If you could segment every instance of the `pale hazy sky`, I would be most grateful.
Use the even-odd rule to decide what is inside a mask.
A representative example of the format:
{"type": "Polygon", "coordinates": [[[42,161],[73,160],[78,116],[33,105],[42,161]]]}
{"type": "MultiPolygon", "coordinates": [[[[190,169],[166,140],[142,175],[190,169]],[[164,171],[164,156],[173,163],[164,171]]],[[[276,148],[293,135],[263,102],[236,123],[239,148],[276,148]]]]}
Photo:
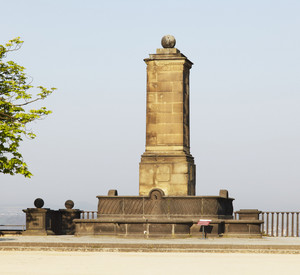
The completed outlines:
{"type": "Polygon", "coordinates": [[[66,199],[74,200],[76,209],[95,210],[97,203],[96,195],[106,195],[109,189],[118,189],[120,195],[138,195],[138,165],[145,146],[146,65],[143,60],[160,48],[161,37],[166,34],[173,34],[177,41],[176,47],[194,63],[190,77],[191,123],[191,151],[197,167],[197,182],[196,187],[198,195],[217,195],[220,189],[228,189],[230,195],[236,199],[234,203],[235,210],[242,208],[257,208],[261,210],[299,210],[300,180],[300,0],[206,1],[113,1],[34,1],[12,0],[1,3],[0,45],[19,35],[25,42],[21,50],[9,57],[26,67],[29,75],[33,77],[33,84],[59,88],[57,92],[43,103],[53,111],[52,115],[32,126],[38,137],[33,141],[24,140],[22,152],[34,176],[29,180],[19,176],[0,175],[1,186],[0,205],[18,205],[22,208],[32,207],[34,198],[43,197],[46,207],[63,208],[66,199]]]}

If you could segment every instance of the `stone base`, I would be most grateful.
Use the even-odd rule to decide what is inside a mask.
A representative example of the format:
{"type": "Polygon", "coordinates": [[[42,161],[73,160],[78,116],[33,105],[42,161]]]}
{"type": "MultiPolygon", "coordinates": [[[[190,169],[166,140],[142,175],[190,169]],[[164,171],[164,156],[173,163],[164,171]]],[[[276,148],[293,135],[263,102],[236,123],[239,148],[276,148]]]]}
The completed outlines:
{"type": "Polygon", "coordinates": [[[73,235],[75,232],[75,223],[72,221],[75,219],[80,219],[80,215],[82,211],[78,209],[59,209],[61,220],[61,225],[60,234],[65,235],[73,235]]]}
{"type": "Polygon", "coordinates": [[[177,237],[175,238],[190,237],[190,228],[192,224],[192,220],[180,219],[154,218],[147,219],[141,218],[119,218],[106,218],[90,220],[74,220],[76,227],[76,236],[95,235],[109,236],[134,237],[139,237],[170,238],[177,237]]]}
{"type": "Polygon", "coordinates": [[[54,211],[47,208],[28,208],[22,211],[26,213],[26,231],[21,234],[24,235],[36,235],[38,236],[53,235],[58,232],[59,224],[59,219],[57,216],[57,212],[54,211]]]}
{"type": "Polygon", "coordinates": [[[98,211],[97,219],[87,220],[75,219],[76,229],[75,235],[104,235],[144,237],[160,237],[168,238],[179,237],[200,236],[202,233],[201,228],[197,223],[200,218],[205,219],[212,219],[211,225],[205,229],[207,233],[212,236],[217,236],[224,233],[224,224],[223,220],[232,219],[232,214],[233,210],[232,203],[233,199],[227,197],[221,192],[222,196],[164,196],[162,190],[157,189],[153,189],[148,196],[99,196],[98,211]]]}
{"type": "Polygon", "coordinates": [[[231,220],[212,220],[209,226],[204,227],[197,225],[197,221],[186,218],[175,218],[155,217],[146,219],[141,217],[134,218],[130,217],[111,217],[107,218],[84,220],[76,219],[74,221],[76,225],[76,236],[83,236],[92,235],[128,237],[141,238],[172,238],[195,237],[202,238],[203,236],[211,238],[216,237],[227,237],[250,238],[261,238],[260,226],[264,221],[255,221],[251,220],[247,221],[231,220]]]}
{"type": "Polygon", "coordinates": [[[21,235],[26,236],[42,236],[55,235],[55,233],[53,231],[49,230],[27,230],[21,233],[23,234],[21,235]]]}
{"type": "Polygon", "coordinates": [[[216,220],[219,219],[232,219],[233,208],[232,204],[233,198],[226,198],[219,196],[163,196],[162,192],[158,189],[153,189],[148,196],[97,196],[98,200],[98,212],[97,219],[121,217],[124,218],[132,217],[137,218],[141,217],[148,218],[158,217],[173,218],[188,218],[193,221],[197,222],[201,218],[208,218],[216,220]]]}
{"type": "Polygon", "coordinates": [[[262,237],[261,226],[263,224],[263,220],[259,220],[259,214],[262,212],[255,209],[244,209],[236,212],[239,216],[239,220],[230,220],[226,222],[225,227],[224,236],[227,237],[251,238],[260,238],[262,237]]]}
{"type": "Polygon", "coordinates": [[[98,196],[98,212],[97,219],[75,219],[76,230],[75,235],[80,236],[89,235],[120,236],[124,237],[171,238],[194,237],[203,237],[203,228],[206,237],[232,236],[253,237],[261,237],[261,225],[263,221],[258,220],[257,210],[241,210],[240,213],[241,220],[233,220],[232,212],[233,214],[232,198],[228,198],[228,190],[220,190],[220,196],[164,196],[162,190],[157,189],[153,189],[148,196],[117,196],[117,192],[110,192],[110,196],[98,196]],[[197,224],[200,219],[211,219],[210,225],[203,227],[197,224]]]}
{"type": "Polygon", "coordinates": [[[166,196],[178,196],[195,195],[195,168],[194,159],[191,155],[187,155],[184,153],[176,155],[171,155],[161,154],[157,155],[148,153],[144,153],[142,156],[139,169],[139,192],[140,196],[147,196],[151,190],[155,188],[161,188],[166,196]]]}

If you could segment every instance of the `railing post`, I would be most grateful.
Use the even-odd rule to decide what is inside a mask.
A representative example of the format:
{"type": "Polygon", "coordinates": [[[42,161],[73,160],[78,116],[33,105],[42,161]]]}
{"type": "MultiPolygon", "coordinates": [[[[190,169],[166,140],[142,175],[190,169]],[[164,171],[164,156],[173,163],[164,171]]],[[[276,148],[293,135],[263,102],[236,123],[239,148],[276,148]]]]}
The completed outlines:
{"type": "Polygon", "coordinates": [[[266,212],[267,223],[266,224],[266,234],[268,237],[269,227],[269,212],[266,212]]]}
{"type": "Polygon", "coordinates": [[[261,214],[260,219],[265,222],[262,225],[261,231],[263,231],[267,236],[274,237],[300,237],[300,212],[261,212],[261,214]]]}
{"type": "Polygon", "coordinates": [[[297,221],[297,227],[296,232],[298,238],[299,236],[299,212],[296,213],[297,221]]]}
{"type": "Polygon", "coordinates": [[[294,212],[291,212],[292,218],[292,223],[291,228],[292,226],[291,232],[291,236],[294,237],[294,212]]]}
{"type": "Polygon", "coordinates": [[[282,216],[281,225],[281,235],[283,238],[284,235],[284,231],[283,233],[284,229],[284,212],[281,212],[282,216]]]}
{"type": "Polygon", "coordinates": [[[286,223],[286,233],[287,231],[286,236],[287,238],[289,235],[289,212],[286,212],[287,216],[286,223]]]}
{"type": "Polygon", "coordinates": [[[90,219],[95,219],[95,215],[97,218],[97,211],[82,211],[81,215],[81,219],[88,219],[92,218],[90,219]]]}
{"type": "Polygon", "coordinates": [[[273,238],[274,234],[274,212],[271,212],[271,235],[273,238]]]}
{"type": "Polygon", "coordinates": [[[279,227],[279,212],[276,212],[276,235],[278,238],[279,235],[279,231],[278,233],[279,227]]]}

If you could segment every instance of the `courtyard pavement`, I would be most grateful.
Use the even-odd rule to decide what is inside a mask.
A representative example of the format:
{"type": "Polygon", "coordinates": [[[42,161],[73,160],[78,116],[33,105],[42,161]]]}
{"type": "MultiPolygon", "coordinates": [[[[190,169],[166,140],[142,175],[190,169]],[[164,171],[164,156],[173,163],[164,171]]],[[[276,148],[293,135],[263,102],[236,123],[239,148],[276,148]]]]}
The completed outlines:
{"type": "Polygon", "coordinates": [[[283,274],[295,275],[300,273],[300,238],[275,238],[265,237],[258,239],[224,238],[204,239],[196,238],[174,239],[136,239],[112,237],[101,237],[49,236],[9,236],[0,238],[0,275],[60,275],[64,274],[81,275],[89,275],[140,274],[145,275],[149,274],[164,275],[168,274],[177,275],[184,273],[213,275],[218,274],[229,275],[268,274],[272,275],[283,274]]]}
{"type": "Polygon", "coordinates": [[[300,246],[300,237],[275,237],[249,238],[205,238],[207,239],[199,238],[170,238],[166,239],[160,238],[155,239],[147,238],[128,238],[118,237],[96,236],[81,236],[79,237],[71,235],[56,235],[54,236],[8,236],[0,237],[0,244],[4,242],[21,242],[50,243],[106,243],[139,244],[145,244],[149,243],[156,244],[226,244],[249,245],[295,245],[300,246]]]}
{"type": "Polygon", "coordinates": [[[135,238],[108,237],[98,236],[83,236],[79,237],[63,235],[65,236],[12,236],[0,237],[0,250],[4,251],[13,250],[20,250],[67,251],[94,251],[133,252],[200,252],[205,253],[209,252],[230,253],[269,253],[300,254],[300,238],[284,237],[264,237],[260,239],[238,238],[209,238],[205,239],[201,238],[159,239],[135,238]]]}

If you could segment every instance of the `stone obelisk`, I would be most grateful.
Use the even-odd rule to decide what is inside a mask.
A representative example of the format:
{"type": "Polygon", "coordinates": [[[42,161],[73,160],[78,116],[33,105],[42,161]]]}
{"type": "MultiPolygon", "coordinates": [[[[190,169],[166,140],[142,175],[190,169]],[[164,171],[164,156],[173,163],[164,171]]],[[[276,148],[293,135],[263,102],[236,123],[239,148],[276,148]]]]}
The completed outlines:
{"type": "Polygon", "coordinates": [[[195,195],[195,168],[194,159],[190,153],[189,109],[189,72],[193,63],[184,56],[178,49],[174,48],[176,41],[172,35],[167,35],[162,38],[162,48],[157,49],[156,54],[150,54],[150,57],[144,60],[147,65],[147,100],[146,123],[146,149],[141,158],[139,173],[139,194],[144,196],[149,194],[150,191],[157,188],[163,190],[164,194],[168,196],[178,196],[195,195]]]}

